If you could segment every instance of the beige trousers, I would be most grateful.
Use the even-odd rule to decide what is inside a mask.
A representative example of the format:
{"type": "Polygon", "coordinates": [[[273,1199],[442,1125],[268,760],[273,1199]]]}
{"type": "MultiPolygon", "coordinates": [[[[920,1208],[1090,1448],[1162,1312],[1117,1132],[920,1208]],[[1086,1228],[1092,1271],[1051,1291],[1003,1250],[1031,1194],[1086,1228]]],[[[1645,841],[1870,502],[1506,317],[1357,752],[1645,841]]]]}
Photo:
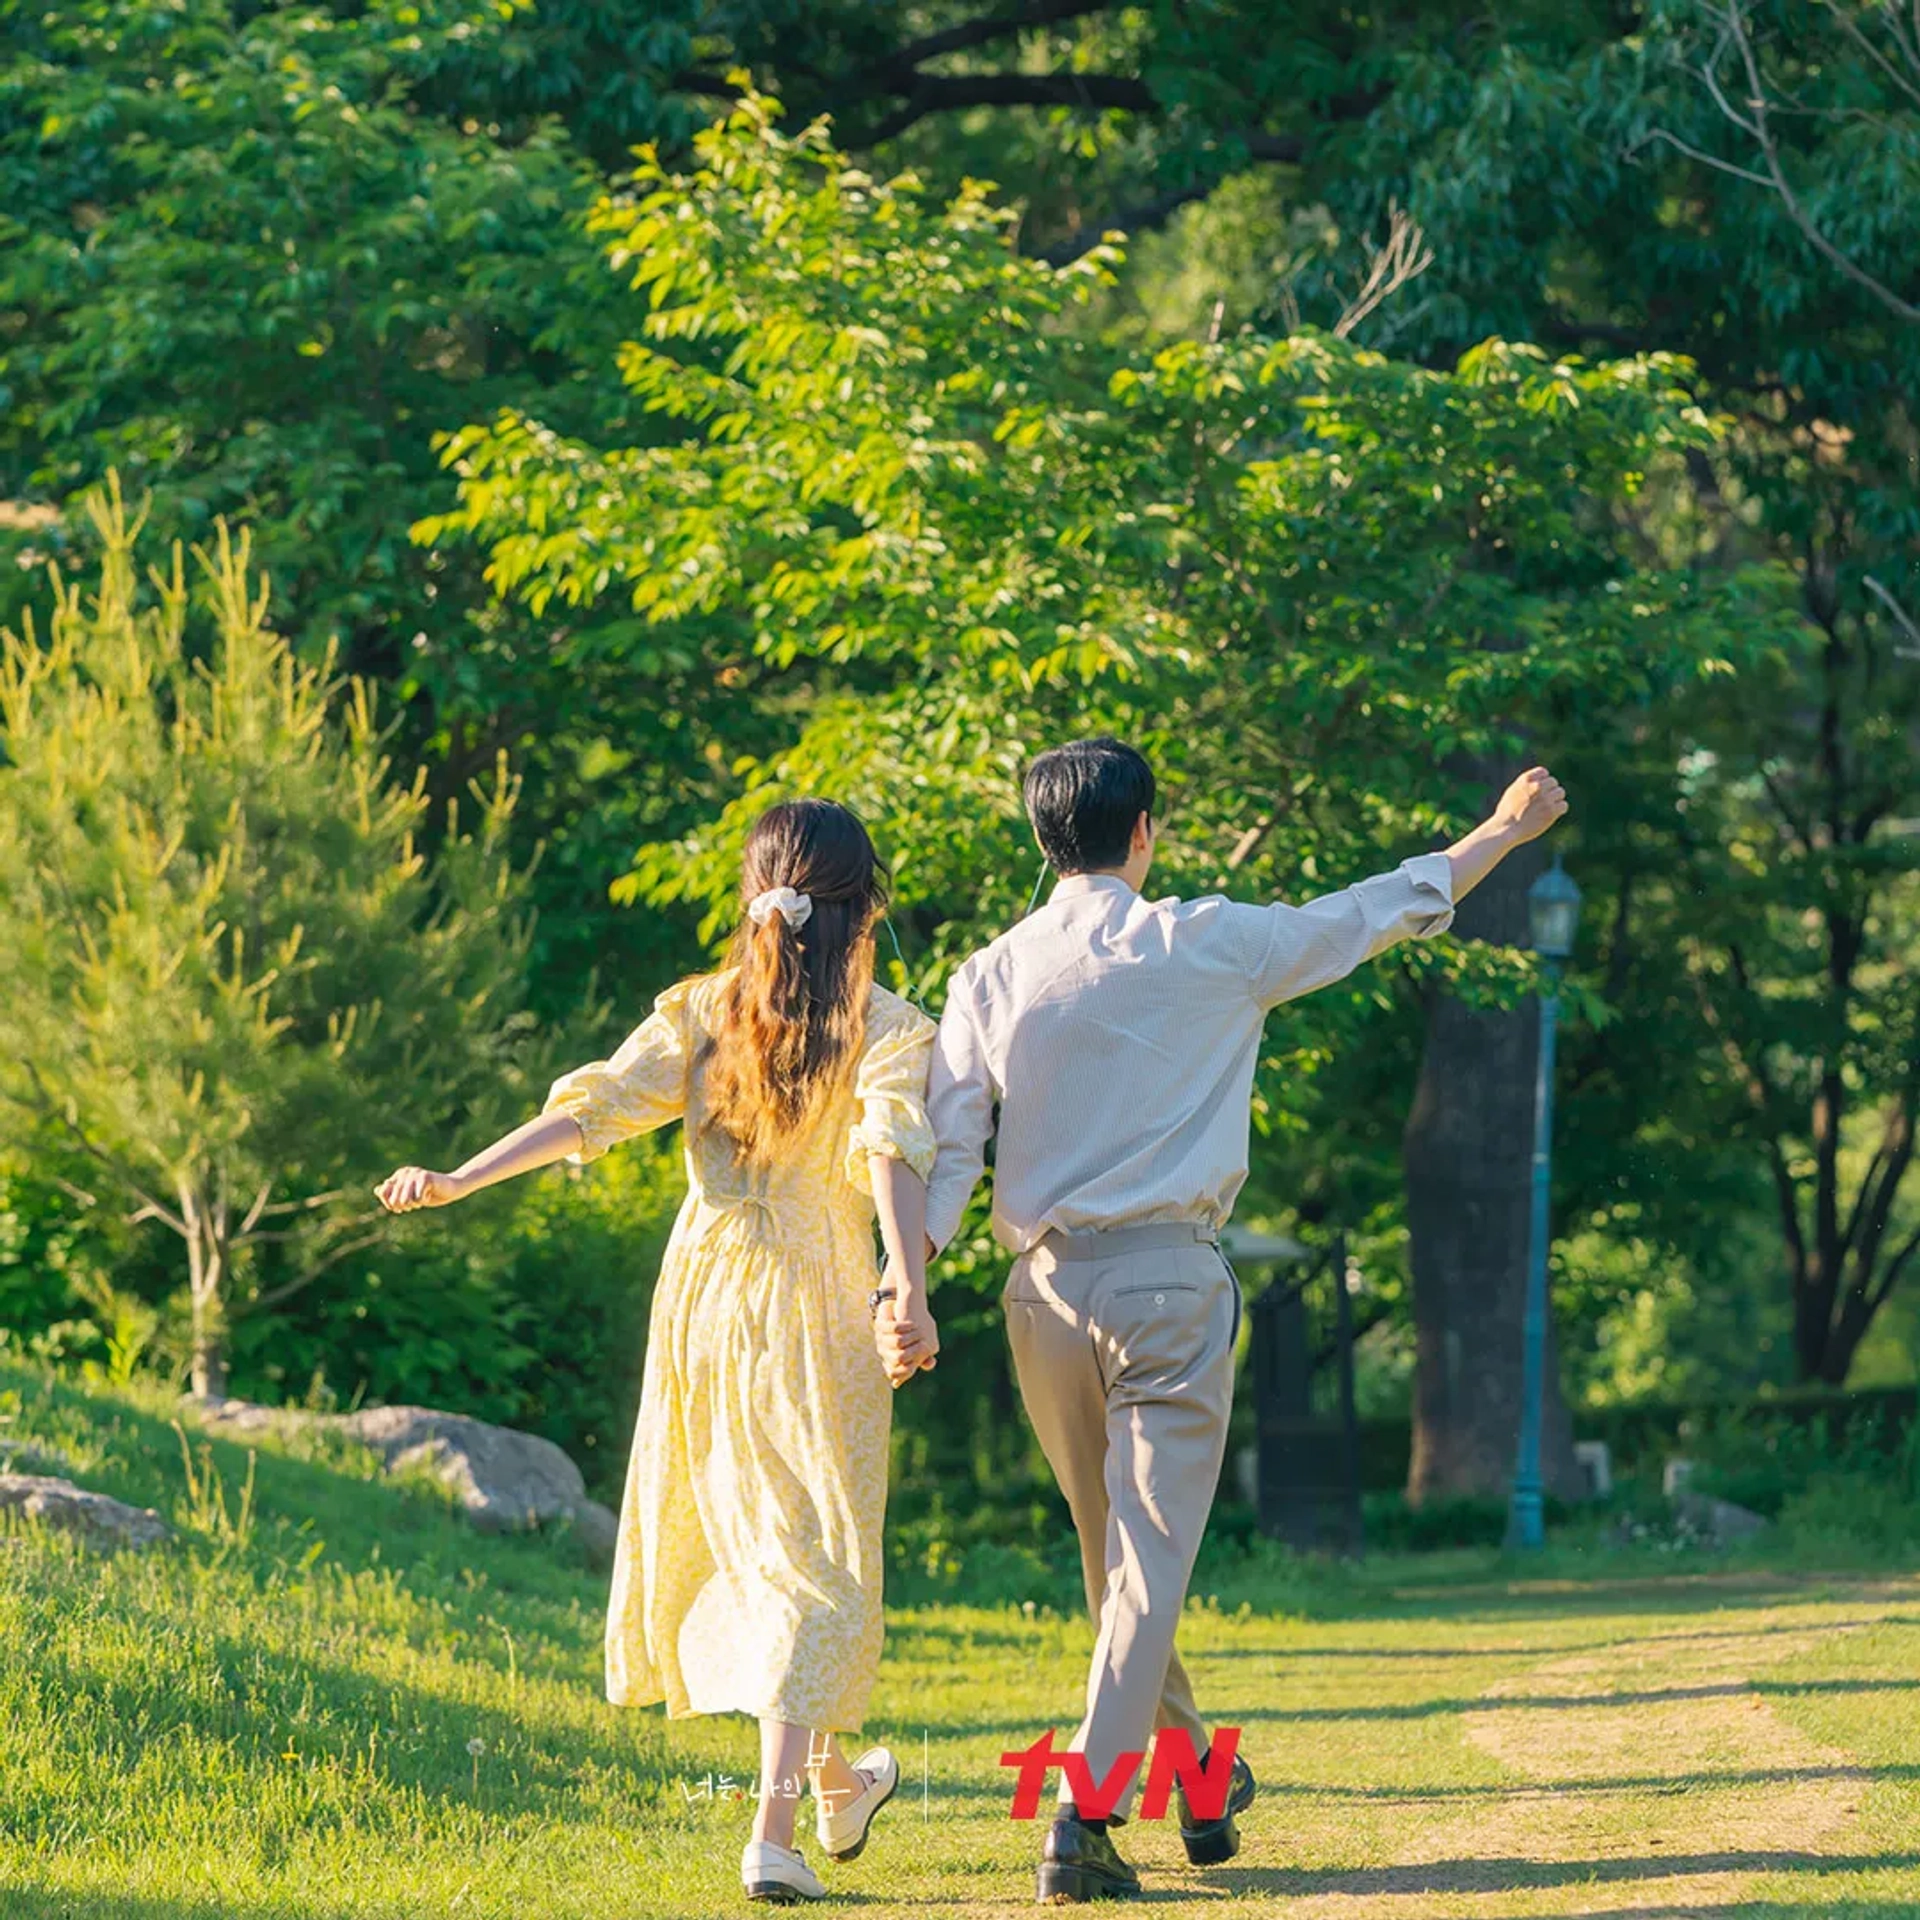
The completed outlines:
{"type": "MultiPolygon", "coordinates": [[[[1095,1783],[1106,1780],[1123,1752],[1145,1753],[1156,1728],[1182,1728],[1199,1756],[1210,1739],[1173,1640],[1223,1460],[1241,1301],[1237,1282],[1218,1248],[1189,1227],[1151,1227],[1096,1234],[1050,1234],[1015,1263],[1003,1296],[1009,1341],[1021,1394],[1040,1443],[1068,1502],[1078,1535],[1088,1606],[1098,1628],[1082,1720],[1068,1748],[1085,1754],[1095,1783]]],[[[1127,1818],[1147,1767],[1140,1765],[1113,1810],[1127,1818]]],[[[1060,1799],[1072,1798],[1063,1769],[1060,1799]]]]}

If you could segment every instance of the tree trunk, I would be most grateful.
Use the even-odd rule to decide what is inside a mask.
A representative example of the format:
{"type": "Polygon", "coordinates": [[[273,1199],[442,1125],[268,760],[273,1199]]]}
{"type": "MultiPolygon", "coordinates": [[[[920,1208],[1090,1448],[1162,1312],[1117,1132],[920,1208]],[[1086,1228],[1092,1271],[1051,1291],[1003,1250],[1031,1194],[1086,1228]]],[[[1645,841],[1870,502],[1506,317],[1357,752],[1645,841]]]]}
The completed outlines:
{"type": "Polygon", "coordinates": [[[227,1379],[224,1291],[228,1254],[223,1231],[226,1211],[224,1205],[210,1207],[192,1183],[182,1180],[179,1190],[189,1264],[191,1316],[190,1385],[193,1396],[209,1400],[226,1397],[227,1379]]]}
{"type": "Polygon", "coordinates": [[[204,1313],[200,1302],[196,1299],[193,1313],[190,1370],[191,1393],[197,1398],[217,1400],[225,1397],[227,1386],[226,1345],[224,1327],[220,1324],[217,1308],[211,1313],[204,1313]]]}
{"type": "MultiPolygon", "coordinates": [[[[1509,1012],[1473,1010],[1443,991],[1431,998],[1420,1076],[1402,1139],[1417,1340],[1409,1500],[1506,1496],[1515,1471],[1522,1396],[1524,1298],[1528,1265],[1531,1162],[1539,1027],[1537,1002],[1509,1012]]],[[[1508,857],[1460,903],[1453,930],[1463,937],[1524,946],[1530,943],[1525,892],[1547,861],[1537,842],[1508,857]]],[[[1581,1488],[1549,1316],[1542,1472],[1546,1491],[1572,1498],[1581,1488]]],[[[1495,792],[1521,764],[1495,774],[1495,792]]]]}

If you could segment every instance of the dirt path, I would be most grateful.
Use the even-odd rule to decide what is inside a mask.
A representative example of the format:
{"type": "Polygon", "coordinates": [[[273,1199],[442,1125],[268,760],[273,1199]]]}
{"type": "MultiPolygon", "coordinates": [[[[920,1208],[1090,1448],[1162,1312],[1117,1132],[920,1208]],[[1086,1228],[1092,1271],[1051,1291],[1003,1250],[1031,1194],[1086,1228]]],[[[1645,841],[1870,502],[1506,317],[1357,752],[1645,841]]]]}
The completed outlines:
{"type": "Polygon", "coordinates": [[[1488,1687],[1457,1718],[1466,1742],[1505,1771],[1507,1782],[1408,1800],[1392,1863],[1361,1870],[1264,1876],[1261,1892],[1297,1894],[1260,1909],[1311,1920],[1427,1920],[1427,1916],[1612,1915],[1657,1917],[1750,1911],[1756,1883],[1769,1875],[1821,1872],[1867,1850],[1856,1832],[1862,1796],[1876,1775],[1850,1752],[1802,1733],[1773,1704],[1790,1690],[1778,1674],[1885,1620],[1878,1608],[1786,1607],[1741,1613],[1726,1623],[1630,1627],[1557,1657],[1535,1658],[1488,1687]]]}

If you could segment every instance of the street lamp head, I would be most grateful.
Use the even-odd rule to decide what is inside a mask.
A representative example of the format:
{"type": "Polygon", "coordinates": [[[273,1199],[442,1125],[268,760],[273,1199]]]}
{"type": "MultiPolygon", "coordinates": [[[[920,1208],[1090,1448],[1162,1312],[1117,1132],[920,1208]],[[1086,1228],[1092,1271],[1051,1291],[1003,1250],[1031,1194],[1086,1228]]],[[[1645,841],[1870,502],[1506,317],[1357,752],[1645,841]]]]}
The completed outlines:
{"type": "Polygon", "coordinates": [[[1581,899],[1580,891],[1561,866],[1560,857],[1556,851],[1551,867],[1534,882],[1527,895],[1533,946],[1542,956],[1563,960],[1572,952],[1581,899]]]}

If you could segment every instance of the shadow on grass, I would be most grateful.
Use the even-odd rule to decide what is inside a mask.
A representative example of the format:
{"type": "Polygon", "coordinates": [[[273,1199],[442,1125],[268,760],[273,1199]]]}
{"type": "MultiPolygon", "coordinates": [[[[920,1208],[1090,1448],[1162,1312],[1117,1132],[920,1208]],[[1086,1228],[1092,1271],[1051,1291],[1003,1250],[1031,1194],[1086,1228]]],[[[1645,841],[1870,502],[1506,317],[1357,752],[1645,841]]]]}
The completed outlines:
{"type": "Polygon", "coordinates": [[[1304,1708],[1249,1708],[1238,1714],[1241,1722],[1296,1722],[1418,1719],[1465,1713],[1516,1710],[1566,1710],[1672,1704],[1758,1695],[1773,1698],[1874,1694],[1920,1690],[1920,1679],[1846,1679],[1802,1682],[1738,1681],[1674,1688],[1573,1695],[1484,1695],[1440,1698],[1420,1702],[1304,1708]]]}
{"type": "MultiPolygon", "coordinates": [[[[0,1910],[8,1920],[350,1920],[370,1920],[369,1910],[362,1900],[347,1908],[317,1904],[307,1898],[274,1892],[243,1900],[159,1897],[91,1891],[43,1891],[0,1881],[0,1910]]],[[[832,1911],[898,1904],[882,1893],[835,1889],[830,1904],[832,1911]]],[[[391,1920],[440,1920],[440,1910],[400,1900],[387,1912],[391,1920]]],[[[616,1906],[611,1911],[636,1912],[616,1906]]]]}
{"type": "MultiPolygon", "coordinates": [[[[1307,1724],[1325,1722],[1402,1721],[1509,1710],[1609,1709],[1742,1698],[1751,1695],[1782,1698],[1920,1691],[1920,1680],[1844,1679],[1800,1682],[1729,1682],[1690,1687],[1573,1695],[1477,1695],[1410,1702],[1312,1707],[1239,1707],[1217,1702],[1221,1724],[1307,1724]]],[[[1009,1715],[991,1720],[944,1720],[938,1724],[943,1739],[1006,1735],[1009,1749],[1029,1742],[1050,1725],[1060,1729],[1059,1717],[1009,1715]]]]}
{"type": "MultiPolygon", "coordinates": [[[[1912,1597],[1912,1564],[1872,1570],[1791,1565],[1775,1562],[1687,1571],[1646,1569],[1610,1574],[1591,1570],[1559,1577],[1495,1576],[1399,1585],[1364,1583],[1377,1596],[1379,1616],[1406,1619],[1480,1613],[1491,1619],[1507,1620],[1598,1613],[1692,1613],[1804,1603],[1828,1592],[1858,1599],[1860,1588],[1899,1585],[1912,1597]]],[[[1411,1555],[1383,1574],[1404,1580],[1423,1571],[1411,1555]]]]}
{"type": "MultiPolygon", "coordinates": [[[[1920,1854],[1832,1855],[1783,1850],[1737,1851],[1570,1861],[1542,1861],[1510,1857],[1448,1860],[1424,1864],[1360,1869],[1222,1868],[1204,1874],[1203,1883],[1235,1894],[1268,1893],[1294,1897],[1317,1895],[1371,1896],[1479,1894],[1572,1885],[1614,1884],[1722,1874],[1803,1873],[1811,1876],[1882,1871],[1920,1866],[1920,1854]]],[[[1753,1903],[1737,1902],[1736,1910],[1747,1910],[1753,1903]]],[[[1819,1910],[1826,1914],[1837,1910],[1823,1903],[1819,1910]]]]}
{"type": "Polygon", "coordinates": [[[1757,1559],[1684,1571],[1669,1562],[1610,1571],[1590,1566],[1548,1572],[1485,1552],[1461,1557],[1467,1564],[1430,1569],[1419,1555],[1405,1554],[1301,1575],[1284,1561],[1224,1567],[1195,1578],[1192,1592],[1214,1594],[1228,1616],[1244,1601],[1258,1618],[1322,1624],[1347,1621],[1444,1622],[1449,1628],[1479,1620],[1490,1628],[1518,1628],[1537,1622],[1626,1615],[1680,1618],[1818,1603],[1858,1603],[1865,1590],[1899,1589],[1899,1597],[1911,1600],[1915,1582],[1911,1561],[1872,1567],[1768,1564],[1757,1559]]]}
{"type": "Polygon", "coordinates": [[[1263,1777],[1260,1784],[1261,1797],[1436,1803],[1473,1799],[1523,1798],[1544,1793],[1586,1797],[1628,1792],[1707,1793],[1763,1785],[1783,1785],[1840,1780],[1866,1783],[1920,1781],[1920,1764],[1842,1765],[1696,1772],[1605,1778],[1556,1778],[1537,1782],[1435,1787],[1358,1786],[1303,1782],[1273,1783],[1263,1777]]]}
{"type": "Polygon", "coordinates": [[[1740,1899],[1727,1904],[1619,1908],[1585,1909],[1573,1913],[1560,1908],[1534,1915],[1517,1916],[1515,1920],[1626,1920],[1724,1920],[1824,1920],[1913,1920],[1915,1909],[1911,1900],[1822,1900],[1819,1905],[1740,1899]]]}
{"type": "Polygon", "coordinates": [[[349,1909],[317,1905],[308,1900],[269,1895],[256,1902],[143,1896],[87,1891],[46,1891],[0,1881],[0,1908],[10,1920],[247,1920],[248,1915],[273,1920],[343,1920],[349,1909]]]}
{"type": "MultiPolygon", "coordinates": [[[[661,1750],[661,1723],[651,1719],[627,1727],[596,1708],[595,1723],[530,1724],[510,1699],[477,1703],[313,1655],[266,1650],[246,1638],[220,1636],[213,1649],[221,1696],[184,1706],[154,1696],[137,1672],[95,1668],[43,1653],[40,1681],[52,1697],[86,1701],[101,1726],[93,1756],[104,1765],[116,1729],[190,1727],[197,1742],[220,1749],[239,1789],[286,1772],[280,1749],[297,1738],[302,1764],[352,1771],[377,1750],[380,1788],[395,1797],[396,1820],[407,1794],[511,1817],[534,1817],[562,1824],[600,1824],[606,1810],[579,1795],[582,1776],[611,1777],[639,1796],[668,1798],[684,1759],[661,1750]],[[474,1766],[470,1740],[519,1775],[514,1786],[499,1785],[493,1768],[474,1766]]],[[[148,1765],[167,1771],[166,1747],[152,1740],[148,1765]]],[[[190,1750],[180,1762],[188,1770],[203,1762],[190,1750]]]]}
{"type": "Polygon", "coordinates": [[[1769,1636],[1822,1634],[1881,1627],[1920,1627],[1920,1615],[1890,1614],[1835,1621],[1822,1620],[1671,1632],[1652,1632],[1573,1642],[1433,1647],[1299,1647],[1203,1648],[1183,1657],[1194,1661],[1248,1659],[1258,1660],[1443,1661],[1506,1659],[1555,1660],[1573,1654],[1636,1647],[1659,1647],[1692,1642],[1736,1640],[1769,1636]]]}
{"type": "MultiPolygon", "coordinates": [[[[79,1388],[0,1365],[0,1386],[20,1392],[23,1404],[14,1431],[27,1440],[45,1436],[58,1447],[76,1423],[105,1445],[113,1463],[79,1474],[86,1486],[179,1520],[187,1488],[176,1418],[190,1445],[197,1472],[206,1448],[232,1509],[237,1512],[250,1452],[257,1455],[255,1542],[229,1562],[269,1573],[319,1540],[336,1563],[354,1568],[377,1564],[431,1580],[483,1568],[489,1586],[562,1616],[587,1586],[604,1598],[604,1575],[593,1570],[581,1542],[566,1534],[480,1534],[463,1518],[452,1496],[423,1476],[388,1477],[365,1450],[341,1441],[314,1439],[311,1457],[284,1437],[231,1438],[200,1429],[189,1402],[79,1388]]],[[[185,1529],[168,1551],[177,1555],[214,1542],[185,1529]]]]}

